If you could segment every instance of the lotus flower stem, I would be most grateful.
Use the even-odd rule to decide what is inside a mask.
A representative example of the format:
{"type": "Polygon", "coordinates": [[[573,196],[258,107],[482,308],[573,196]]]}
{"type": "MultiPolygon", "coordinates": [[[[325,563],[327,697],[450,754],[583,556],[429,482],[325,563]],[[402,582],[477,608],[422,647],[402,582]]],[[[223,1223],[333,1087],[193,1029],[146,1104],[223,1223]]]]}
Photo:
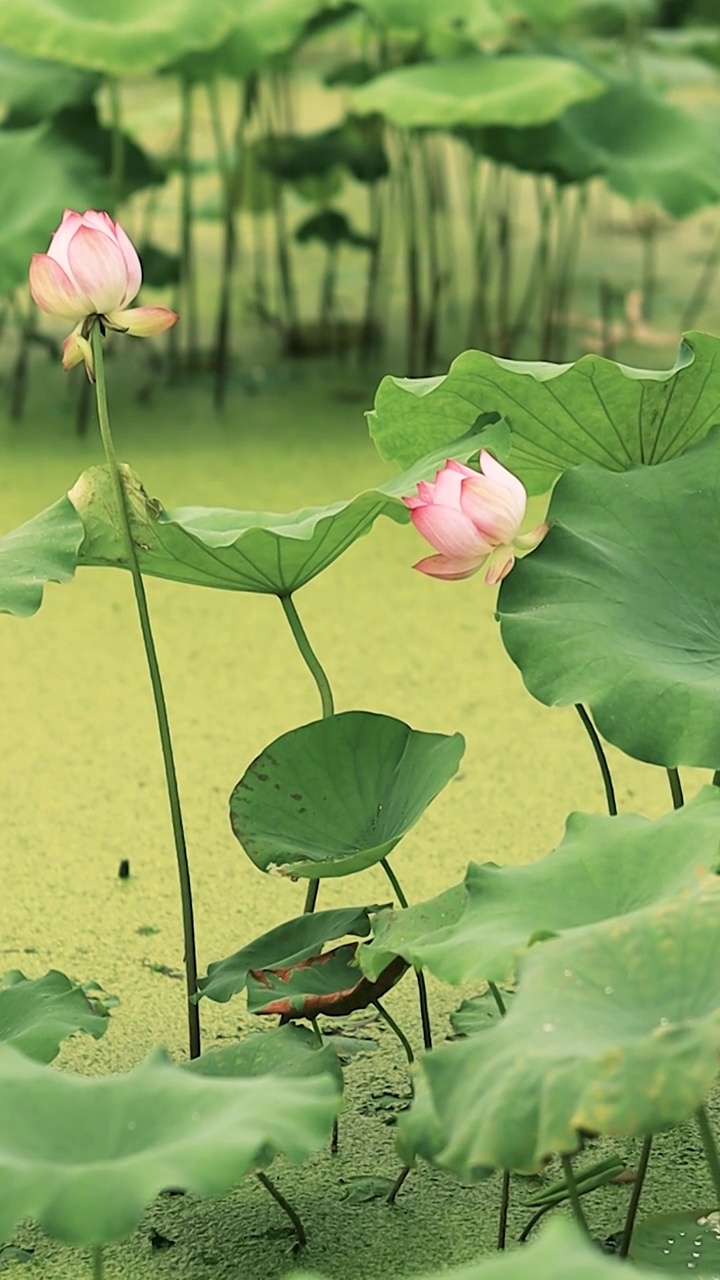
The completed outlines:
{"type": "Polygon", "coordinates": [[[497,1251],[504,1251],[506,1244],[508,1212],[509,1208],[510,1196],[511,1175],[509,1170],[504,1170],[502,1180],[501,1202],[498,1228],[497,1251]]]}
{"type": "Polygon", "coordinates": [[[696,1113],[696,1117],[700,1130],[706,1161],[708,1165],[715,1191],[717,1205],[720,1207],[720,1158],[705,1107],[701,1106],[696,1113]]]}
{"type": "Polygon", "coordinates": [[[103,1256],[103,1250],[102,1246],[95,1246],[92,1251],[93,1276],[93,1280],[103,1280],[104,1273],[103,1256]]]}
{"type": "Polygon", "coordinates": [[[610,816],[617,816],[617,807],[613,781],[606,756],[601,741],[590,716],[581,703],[574,705],[587,732],[598,762],[605,790],[608,811],[610,816]]]}
{"type": "MultiPolygon", "coordinates": [[[[432,1049],[433,1043],[426,983],[422,970],[414,969],[418,988],[420,1012],[424,1046],[426,1050],[432,1049]]],[[[401,908],[407,909],[409,905],[406,897],[398,880],[387,859],[383,858],[380,863],[390,882],[396,895],[401,908]]]]}
{"type": "Polygon", "coordinates": [[[101,436],[113,483],[128,563],[130,569],[157,717],[174,838],[182,907],[190,1058],[200,1057],[201,1047],[199,1009],[192,999],[197,989],[197,966],[192,891],[183,820],[166,703],[144,586],[137,559],[123,486],[110,428],[100,326],[95,322],[91,335],[96,384],[96,401],[101,436]]]}
{"type": "MultiPolygon", "coordinates": [[[[299,651],[307,666],[317,686],[321,701],[322,717],[326,718],[334,714],[333,694],[327,676],[310,643],[294,603],[291,595],[279,597],[283,609],[299,651]]],[[[303,913],[312,913],[316,905],[319,883],[316,878],[309,881],[303,913]]]]}
{"type": "Polygon", "coordinates": [[[674,809],[682,808],[684,804],[684,796],[678,768],[669,768],[666,770],[670,787],[674,809]]]}
{"type": "Polygon", "coordinates": [[[296,1239],[295,1252],[299,1251],[307,1245],[307,1238],[303,1223],[296,1211],[266,1174],[261,1171],[256,1171],[256,1176],[258,1180],[288,1216],[294,1228],[296,1239]]]}
{"type": "Polygon", "coordinates": [[[577,1225],[586,1235],[591,1236],[582,1206],[577,1184],[570,1157],[564,1154],[560,1157],[568,1192],[568,1196],[577,1225]]]}
{"type": "Polygon", "coordinates": [[[379,1014],[396,1036],[402,1045],[410,1065],[414,1064],[415,1058],[411,1044],[402,1029],[390,1014],[384,1007],[379,1000],[374,1000],[373,1003],[379,1014]]]}
{"type": "Polygon", "coordinates": [[[631,1241],[635,1220],[644,1183],[652,1147],[653,1135],[647,1134],[644,1141],[625,1222],[621,1241],[618,1251],[618,1256],[622,1258],[627,1257],[631,1241]]]}

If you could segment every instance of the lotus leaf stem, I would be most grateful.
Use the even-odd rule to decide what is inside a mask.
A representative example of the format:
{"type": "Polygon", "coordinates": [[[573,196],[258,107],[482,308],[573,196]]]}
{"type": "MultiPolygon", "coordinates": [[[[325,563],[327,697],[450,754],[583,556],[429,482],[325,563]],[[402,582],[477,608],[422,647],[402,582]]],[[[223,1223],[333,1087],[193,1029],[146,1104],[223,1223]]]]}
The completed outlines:
{"type": "Polygon", "coordinates": [[[411,1166],[404,1166],[397,1178],[386,1198],[386,1204],[390,1205],[394,1204],[397,1196],[408,1176],[411,1171],[411,1166]]]}
{"type": "Polygon", "coordinates": [[[697,1111],[696,1116],[700,1130],[706,1161],[708,1165],[715,1191],[718,1207],[720,1207],[720,1161],[717,1148],[705,1107],[701,1106],[697,1111]]]}
{"type": "Polygon", "coordinates": [[[303,1223],[296,1211],[266,1174],[261,1171],[256,1171],[256,1176],[259,1181],[285,1213],[292,1223],[296,1238],[295,1252],[298,1252],[307,1245],[307,1237],[303,1223]]]}
{"type": "Polygon", "coordinates": [[[644,1140],[638,1167],[635,1178],[620,1245],[618,1251],[618,1256],[622,1258],[627,1257],[631,1241],[633,1229],[641,1195],[643,1188],[652,1147],[653,1135],[648,1133],[644,1140]]]}
{"type": "Polygon", "coordinates": [[[554,1206],[552,1205],[545,1205],[535,1212],[528,1222],[518,1238],[518,1244],[525,1244],[533,1229],[554,1206]]]}
{"type": "Polygon", "coordinates": [[[684,806],[684,797],[679,772],[677,768],[668,768],[666,771],[668,777],[674,809],[678,809],[684,806]]]}
{"type": "Polygon", "coordinates": [[[384,1007],[379,1000],[375,999],[372,1003],[382,1018],[394,1033],[402,1045],[410,1065],[414,1063],[415,1059],[412,1047],[408,1039],[402,1029],[390,1014],[384,1007]]]}
{"type": "Polygon", "coordinates": [[[92,1251],[93,1280],[103,1280],[104,1273],[103,1256],[103,1246],[95,1246],[92,1251]]]}
{"type": "Polygon", "coordinates": [[[500,1212],[498,1230],[497,1247],[498,1251],[502,1251],[506,1248],[507,1225],[510,1196],[510,1184],[511,1175],[509,1170],[503,1170],[500,1212]]]}
{"type": "Polygon", "coordinates": [[[197,967],[192,890],[183,819],[167,709],[144,585],[137,558],[123,484],[116,456],[110,428],[100,326],[95,322],[91,334],[96,384],[96,403],[101,436],[114,489],[124,546],[132,581],[150,678],[162,751],[167,791],[171,816],[181,897],[183,928],[190,1058],[199,1057],[201,1052],[199,1009],[193,998],[197,989],[197,967]]]}
{"type": "Polygon", "coordinates": [[[576,1180],[570,1157],[563,1153],[561,1160],[563,1170],[568,1190],[568,1196],[577,1225],[587,1237],[591,1236],[583,1210],[576,1180]]]}
{"type": "Polygon", "coordinates": [[[600,770],[605,791],[607,807],[610,816],[616,816],[618,812],[613,781],[608,763],[601,740],[590,716],[582,704],[579,703],[575,705],[581,721],[586,730],[597,759],[600,770]]]}
{"type": "MultiPolygon", "coordinates": [[[[432,1049],[433,1044],[426,982],[421,969],[415,969],[416,980],[418,987],[419,1003],[424,1045],[426,1050],[432,1049]]],[[[396,876],[387,859],[383,858],[380,863],[390,882],[402,908],[407,909],[409,904],[396,876]]]]}
{"type": "Polygon", "coordinates": [[[499,989],[495,983],[489,980],[488,986],[499,1012],[502,1017],[506,1016],[507,1009],[499,989]]]}

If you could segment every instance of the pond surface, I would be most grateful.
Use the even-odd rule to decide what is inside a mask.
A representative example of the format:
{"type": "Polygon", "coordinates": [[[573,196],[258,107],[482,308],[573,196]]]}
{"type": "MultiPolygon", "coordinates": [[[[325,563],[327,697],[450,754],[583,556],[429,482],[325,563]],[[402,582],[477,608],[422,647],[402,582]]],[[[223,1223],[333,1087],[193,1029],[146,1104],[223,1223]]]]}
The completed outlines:
{"type": "MultiPolygon", "coordinates": [[[[89,569],[65,587],[50,586],[42,609],[32,620],[0,619],[2,851],[1,965],[36,977],[51,967],[98,982],[121,1001],[100,1044],[78,1038],[63,1050],[58,1064],[83,1071],[123,1070],[140,1061],[157,1042],[182,1057],[185,1040],[181,932],[171,833],[151,698],[127,574],[89,569]],[[122,858],[130,860],[130,879],[117,878],[122,858]]],[[[420,730],[465,733],[468,748],[459,773],[393,855],[393,866],[411,902],[430,896],[462,878],[468,861],[524,862],[541,856],[559,842],[570,809],[603,812],[603,793],[590,746],[573,709],[549,710],[532,701],[501,645],[493,615],[494,595],[479,579],[444,584],[411,572],[424,547],[413,529],[382,521],[321,577],[299,592],[295,602],[333,685],[337,709],[364,708],[398,716],[420,730]]],[[[275,599],[148,582],[148,592],[169,704],[194,882],[200,970],[301,909],[304,887],[262,875],[250,864],[229,830],[226,799],[250,760],[279,733],[319,716],[319,700],[275,599]]],[[[349,402],[338,376],[298,381],[254,397],[238,395],[222,420],[213,419],[207,388],[176,388],[163,394],[152,414],[117,386],[122,370],[110,370],[117,448],[166,506],[200,503],[278,511],[346,497],[390,475],[369,442],[361,411],[371,404],[373,385],[349,402]]],[[[473,1258],[493,1247],[499,1190],[496,1180],[470,1190],[423,1166],[409,1178],[395,1208],[343,1199],[355,1176],[397,1173],[390,1117],[408,1089],[404,1060],[386,1030],[374,1020],[367,1025],[381,1049],[350,1066],[338,1156],[323,1153],[297,1171],[275,1162],[271,1175],[304,1218],[310,1243],[302,1265],[338,1280],[399,1277],[473,1258]]],[[[160,1199],[131,1240],[107,1250],[107,1279],[272,1280],[294,1269],[281,1213],[253,1179],[221,1201],[160,1199]],[[153,1249],[149,1237],[153,1229],[175,1244],[153,1249]]],[[[49,390],[34,390],[27,422],[6,431],[0,450],[0,531],[9,530],[63,494],[83,468],[100,459],[98,443],[73,439],[65,402],[70,391],[53,377],[49,390]]],[[[671,807],[665,774],[610,753],[620,808],[654,816],[671,807]]],[[[7,1264],[7,1276],[78,1280],[91,1270],[81,1252],[59,1247],[28,1224],[13,1241],[36,1249],[32,1264],[7,1264]]],[[[321,885],[321,906],[389,900],[385,878],[376,870],[321,885]]],[[[224,1042],[249,1024],[241,998],[227,1005],[201,1004],[204,1043],[224,1042]]],[[[697,1140],[682,1129],[668,1136],[667,1179],[694,1181],[697,1140]]],[[[390,1011],[419,1044],[414,983],[406,980],[386,1000],[390,1011]]],[[[595,1196],[592,1219],[614,1229],[628,1193],[612,1188],[595,1196]]],[[[464,994],[430,984],[436,1039],[449,1033],[447,1015],[464,994]]],[[[516,1207],[510,1225],[515,1236],[529,1214],[516,1207]]],[[[686,1203],[708,1198],[688,1186],[686,1203]]],[[[690,795],[705,777],[685,777],[690,795]]]]}

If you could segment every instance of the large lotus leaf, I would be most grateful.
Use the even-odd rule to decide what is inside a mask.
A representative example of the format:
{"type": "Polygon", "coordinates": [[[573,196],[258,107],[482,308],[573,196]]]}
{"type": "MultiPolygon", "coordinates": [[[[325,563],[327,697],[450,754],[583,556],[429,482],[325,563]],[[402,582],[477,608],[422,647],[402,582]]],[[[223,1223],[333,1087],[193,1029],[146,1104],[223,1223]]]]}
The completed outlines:
{"type": "Polygon", "coordinates": [[[84,102],[93,94],[99,82],[99,77],[62,64],[24,56],[6,48],[0,48],[0,104],[7,110],[19,111],[28,116],[36,123],[46,119],[59,109],[71,103],[84,102]]]}
{"type": "Polygon", "coordinates": [[[562,116],[542,125],[531,125],[523,128],[499,125],[470,130],[458,130],[459,134],[476,152],[504,165],[509,165],[523,172],[549,174],[562,185],[585,182],[591,177],[604,171],[603,161],[596,151],[583,144],[580,138],[568,132],[562,116]]]}
{"type": "Polygon", "coordinates": [[[440,6],[436,0],[362,0],[361,6],[376,22],[388,28],[415,32],[428,36],[448,28],[454,31],[463,30],[476,41],[499,42],[520,20],[543,26],[554,26],[565,22],[577,7],[579,0],[447,0],[440,6]]]}
{"type": "Polygon", "coordinates": [[[97,1039],[103,1035],[107,1025],[107,1017],[98,1013],[80,987],[59,971],[51,970],[39,979],[28,979],[18,971],[12,971],[0,977],[0,1042],[8,1043],[28,1057],[42,1063],[48,1063],[56,1057],[62,1041],[78,1031],[87,1032],[97,1039]]]}
{"type": "Polygon", "coordinates": [[[720,789],[709,785],[684,807],[651,822],[635,814],[610,817],[571,813],[561,845],[539,861],[519,866],[469,865],[464,885],[400,913],[383,912],[378,918],[373,942],[360,948],[361,969],[372,978],[397,954],[418,967],[425,966],[444,981],[456,984],[473,981],[504,981],[512,971],[517,954],[534,941],[627,913],[674,896],[683,888],[692,886],[701,872],[717,872],[720,867],[720,789]],[[451,901],[458,908],[448,912],[449,897],[462,889],[462,897],[451,901]]]}
{"type": "Polygon", "coordinates": [[[596,156],[598,164],[612,189],[631,200],[647,199],[656,202],[674,217],[683,217],[720,200],[720,145],[715,124],[694,118],[660,94],[638,83],[618,81],[599,97],[573,106],[562,119],[562,127],[580,146],[596,156]]]}
{"type": "MultiPolygon", "coordinates": [[[[52,506],[0,539],[0,613],[9,613],[21,616],[29,616],[35,613],[41,605],[45,584],[49,581],[61,583],[69,581],[74,575],[79,548],[84,535],[83,525],[69,499],[64,496],[52,506]]],[[[0,135],[0,155],[2,152],[2,139],[0,135]]]]}
{"type": "Polygon", "coordinates": [[[715,977],[720,959],[720,880],[709,876],[697,889],[623,917],[577,929],[526,952],[521,960],[519,989],[505,1018],[486,1031],[425,1055],[417,1071],[415,1103],[398,1124],[403,1159],[419,1154],[470,1182],[498,1167],[533,1174],[552,1153],[571,1153],[578,1148],[579,1132],[636,1136],[664,1129],[689,1118],[703,1101],[717,1075],[720,1046],[720,991],[715,977]]]}
{"type": "MultiPolygon", "coordinates": [[[[629,1273],[616,1259],[605,1254],[580,1233],[572,1222],[558,1219],[551,1222],[537,1240],[522,1248],[498,1254],[458,1268],[442,1267],[413,1280],[621,1280],[627,1274],[637,1280],[657,1280],[657,1271],[643,1267],[633,1267],[629,1273]]],[[[322,1280],[318,1275],[305,1272],[294,1272],[286,1280],[322,1280]]]]}
{"type": "Polygon", "coordinates": [[[25,54],[120,76],[145,74],[178,57],[187,50],[208,48],[217,44],[231,29],[236,5],[230,0],[160,0],[123,0],[120,5],[109,4],[104,0],[25,0],[20,4],[0,4],[0,44],[25,54]]]}
{"type": "Polygon", "coordinates": [[[248,1009],[250,1013],[275,1016],[285,1019],[304,1018],[313,1019],[321,1014],[333,1017],[345,1017],[381,998],[400,980],[407,968],[406,963],[396,957],[373,983],[365,977],[357,965],[357,942],[352,942],[302,960],[291,967],[251,970],[248,976],[248,1009]]]}
{"type": "Polygon", "coordinates": [[[381,456],[407,466],[421,455],[456,437],[474,422],[478,414],[495,411],[505,416],[513,431],[508,465],[532,493],[546,492],[564,469],[591,462],[613,471],[624,471],[636,463],[659,463],[678,454],[703,437],[711,426],[720,421],[720,338],[694,332],[684,338],[672,370],[643,370],[624,366],[594,354],[584,355],[572,365],[513,361],[476,351],[463,352],[444,376],[420,379],[383,378],[378,389],[374,409],[368,416],[371,433],[381,456]]]}
{"type": "Polygon", "coordinates": [[[604,87],[603,81],[577,63],[555,57],[532,55],[485,56],[479,54],[446,61],[427,62],[399,68],[383,74],[357,89],[352,96],[352,110],[358,114],[379,113],[395,126],[410,128],[424,127],[440,129],[458,125],[504,124],[520,125],[539,124],[554,118],[572,103],[598,94],[604,87]]]}
{"type": "Polygon", "coordinates": [[[309,913],[287,921],[257,938],[229,957],[209,965],[207,976],[197,981],[200,994],[218,1002],[226,1002],[245,988],[248,972],[252,969],[272,967],[287,968],[318,952],[327,942],[349,936],[367,937],[371,929],[370,914],[381,909],[377,905],[341,908],[309,913]]]}
{"type": "Polygon", "coordinates": [[[392,717],[361,711],[349,711],[306,724],[279,737],[253,761],[229,797],[232,830],[250,858],[262,870],[297,877],[315,878],[343,876],[367,868],[387,856],[456,772],[465,747],[463,736],[421,732],[392,717]]]}
{"type": "Polygon", "coordinates": [[[716,1209],[678,1211],[654,1215],[637,1223],[633,1231],[629,1256],[635,1262],[642,1262],[658,1271],[671,1275],[687,1275],[689,1271],[697,1271],[701,1278],[717,1277],[720,1273],[720,1212],[716,1209]]]}
{"type": "Polygon", "coordinates": [[[204,81],[219,75],[241,80],[258,70],[273,57],[291,49],[301,35],[308,21],[320,11],[329,7],[324,0],[242,0],[235,8],[233,29],[217,47],[206,51],[195,49],[164,69],[178,72],[191,80],[204,81]]]}
{"type": "Polygon", "coordinates": [[[170,1064],[159,1051],[126,1075],[82,1078],[37,1065],[9,1047],[0,1046],[0,1238],[7,1238],[20,1220],[33,1217],[47,1233],[73,1244],[100,1245],[128,1234],[138,1223],[146,1205],[165,1187],[178,1187],[200,1196],[222,1195],[246,1173],[282,1153],[295,1164],[327,1142],[341,1095],[327,1077],[292,1079],[273,1074],[253,1079],[220,1079],[193,1073],[170,1064]]]}
{"type": "MultiPolygon", "coordinates": [[[[82,208],[97,207],[103,181],[96,160],[77,147],[54,136],[46,125],[31,128],[0,131],[0,294],[7,293],[27,281],[28,263],[33,252],[46,250],[52,229],[59,223],[64,207],[82,208]]],[[[0,25],[4,8],[0,4],[0,25]]]]}
{"type": "Polygon", "coordinates": [[[337,1052],[326,1043],[319,1047],[315,1033],[308,1028],[289,1023],[263,1032],[254,1032],[238,1043],[211,1048],[198,1057],[181,1064],[185,1070],[206,1076],[225,1078],[254,1078],[272,1075],[294,1078],[323,1075],[333,1077],[338,1091],[342,1092],[344,1080],[342,1068],[337,1052]]]}
{"type": "MultiPolygon", "coordinates": [[[[448,455],[467,461],[482,445],[502,454],[508,434],[505,424],[498,422],[421,460],[414,468],[381,486],[331,506],[310,508],[284,514],[195,507],[166,512],[157,500],[149,498],[136,474],[126,467],[123,471],[141,572],[199,586],[286,596],[312,579],[343,553],[355,540],[369,532],[377,516],[384,515],[399,523],[407,523],[410,517],[400,497],[412,492],[419,479],[432,477],[448,455]]],[[[126,567],[124,544],[116,512],[115,494],[106,466],[85,470],[69,494],[87,532],[78,556],[78,564],[126,567]]]]}
{"type": "Polygon", "coordinates": [[[668,767],[687,765],[714,768],[720,764],[720,513],[717,478],[720,461],[720,429],[715,428],[701,443],[682,456],[655,467],[640,467],[619,475],[590,465],[565,473],[554,492],[549,517],[554,526],[540,548],[517,567],[503,585],[498,604],[503,641],[532,695],[549,705],[583,702],[591,708],[600,733],[631,756],[668,767]]]}

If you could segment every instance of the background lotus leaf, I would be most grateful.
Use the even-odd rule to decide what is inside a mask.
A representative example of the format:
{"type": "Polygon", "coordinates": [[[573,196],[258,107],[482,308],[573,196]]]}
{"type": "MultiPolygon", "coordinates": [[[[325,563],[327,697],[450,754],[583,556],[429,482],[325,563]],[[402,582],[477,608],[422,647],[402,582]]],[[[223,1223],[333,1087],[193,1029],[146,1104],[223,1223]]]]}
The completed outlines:
{"type": "Polygon", "coordinates": [[[277,1016],[286,1019],[302,1018],[313,1019],[321,1014],[332,1017],[344,1017],[380,999],[400,980],[407,968],[405,962],[395,957],[373,983],[363,975],[356,962],[358,943],[351,942],[302,960],[288,968],[251,970],[248,976],[248,1011],[255,1014],[277,1016]]]}
{"type": "Polygon", "coordinates": [[[201,995],[219,1002],[225,1002],[245,988],[249,970],[268,967],[287,968],[316,953],[329,941],[349,936],[367,937],[371,929],[370,914],[380,909],[376,904],[370,906],[341,908],[307,913],[285,922],[257,938],[229,957],[209,965],[207,976],[198,980],[198,989],[201,995]]]}
{"type": "Polygon", "coordinates": [[[5,110],[19,111],[32,118],[32,122],[40,122],[68,103],[85,102],[99,85],[99,77],[64,64],[25,56],[6,48],[0,48],[0,103],[5,110]]]}
{"type": "Polygon", "coordinates": [[[720,430],[716,429],[684,455],[652,467],[636,467],[621,475],[586,465],[563,475],[554,492],[549,518],[553,527],[539,549],[519,564],[500,589],[498,608],[503,641],[531,693],[547,705],[588,704],[601,734],[632,757],[670,767],[682,765],[716,768],[720,762],[720,506],[716,481],[720,464],[720,430]]]}
{"type": "Polygon", "coordinates": [[[64,1039],[78,1031],[89,1032],[96,1040],[103,1035],[107,1026],[107,1017],[97,1012],[80,987],[59,971],[51,970],[41,978],[30,980],[17,970],[6,973],[0,978],[0,1043],[10,1044],[25,1055],[41,1063],[48,1063],[55,1058],[64,1039]]]}
{"type": "Polygon", "coordinates": [[[35,1218],[47,1233],[71,1244],[100,1245],[128,1234],[138,1223],[148,1202],[163,1189],[173,1185],[200,1196],[222,1195],[246,1173],[282,1152],[291,1162],[298,1163],[328,1140],[340,1097],[329,1078],[292,1079],[273,1074],[255,1079],[215,1079],[175,1067],[158,1051],[134,1070],[122,1075],[82,1078],[37,1065],[9,1047],[0,1046],[0,1237],[5,1238],[23,1218],[35,1218]]]}
{"type": "Polygon", "coordinates": [[[351,97],[352,110],[358,114],[380,113],[393,125],[403,128],[444,128],[458,125],[511,124],[518,125],[539,124],[552,119],[572,103],[601,92],[604,81],[575,62],[555,57],[534,55],[487,56],[476,54],[446,61],[424,62],[386,72],[356,90],[351,97]]]}
{"type": "Polygon", "coordinates": [[[472,1182],[497,1168],[538,1173],[548,1155],[576,1151],[579,1130],[600,1134],[641,1135],[672,1126],[693,1115],[717,1077],[720,1048],[720,992],[715,978],[720,956],[720,880],[708,876],[699,889],[636,912],[573,931],[531,949],[521,959],[519,988],[506,1017],[486,1031],[424,1055],[417,1072],[415,1102],[398,1123],[402,1159],[420,1155],[472,1182]]]}
{"type": "Polygon", "coordinates": [[[417,731],[398,719],[363,711],[349,711],[306,724],[277,738],[251,763],[229,798],[232,830],[250,858],[261,870],[308,878],[344,876],[366,868],[386,857],[456,772],[466,744],[460,733],[451,736],[417,731]]]}
{"type": "Polygon", "coordinates": [[[603,816],[571,813],[562,843],[546,857],[522,866],[470,865],[464,883],[427,902],[411,906],[406,912],[383,912],[378,918],[373,941],[359,949],[363,971],[372,978],[398,954],[413,965],[428,967],[438,978],[451,983],[507,980],[519,953],[534,941],[660,902],[695,884],[699,875],[720,868],[720,789],[709,785],[684,807],[651,821],[637,815],[603,816]]]}
{"type": "Polygon", "coordinates": [[[205,1076],[228,1078],[254,1078],[271,1075],[294,1078],[323,1075],[332,1077],[339,1093],[343,1088],[343,1073],[338,1054],[327,1042],[320,1047],[313,1030],[291,1023],[264,1031],[251,1033],[238,1043],[208,1049],[198,1058],[182,1063],[183,1069],[205,1076]]]}
{"type": "Polygon", "coordinates": [[[720,420],[720,338],[693,332],[684,338],[674,368],[662,371],[633,369],[591,353],[570,365],[505,360],[484,352],[466,351],[454,360],[447,375],[421,379],[383,378],[377,392],[374,410],[368,415],[371,434],[382,456],[407,466],[421,454],[436,449],[469,428],[479,414],[494,411],[506,417],[513,431],[507,466],[518,475],[531,493],[545,493],[564,469],[590,462],[614,471],[624,471],[636,463],[660,463],[681,453],[720,420]]]}

